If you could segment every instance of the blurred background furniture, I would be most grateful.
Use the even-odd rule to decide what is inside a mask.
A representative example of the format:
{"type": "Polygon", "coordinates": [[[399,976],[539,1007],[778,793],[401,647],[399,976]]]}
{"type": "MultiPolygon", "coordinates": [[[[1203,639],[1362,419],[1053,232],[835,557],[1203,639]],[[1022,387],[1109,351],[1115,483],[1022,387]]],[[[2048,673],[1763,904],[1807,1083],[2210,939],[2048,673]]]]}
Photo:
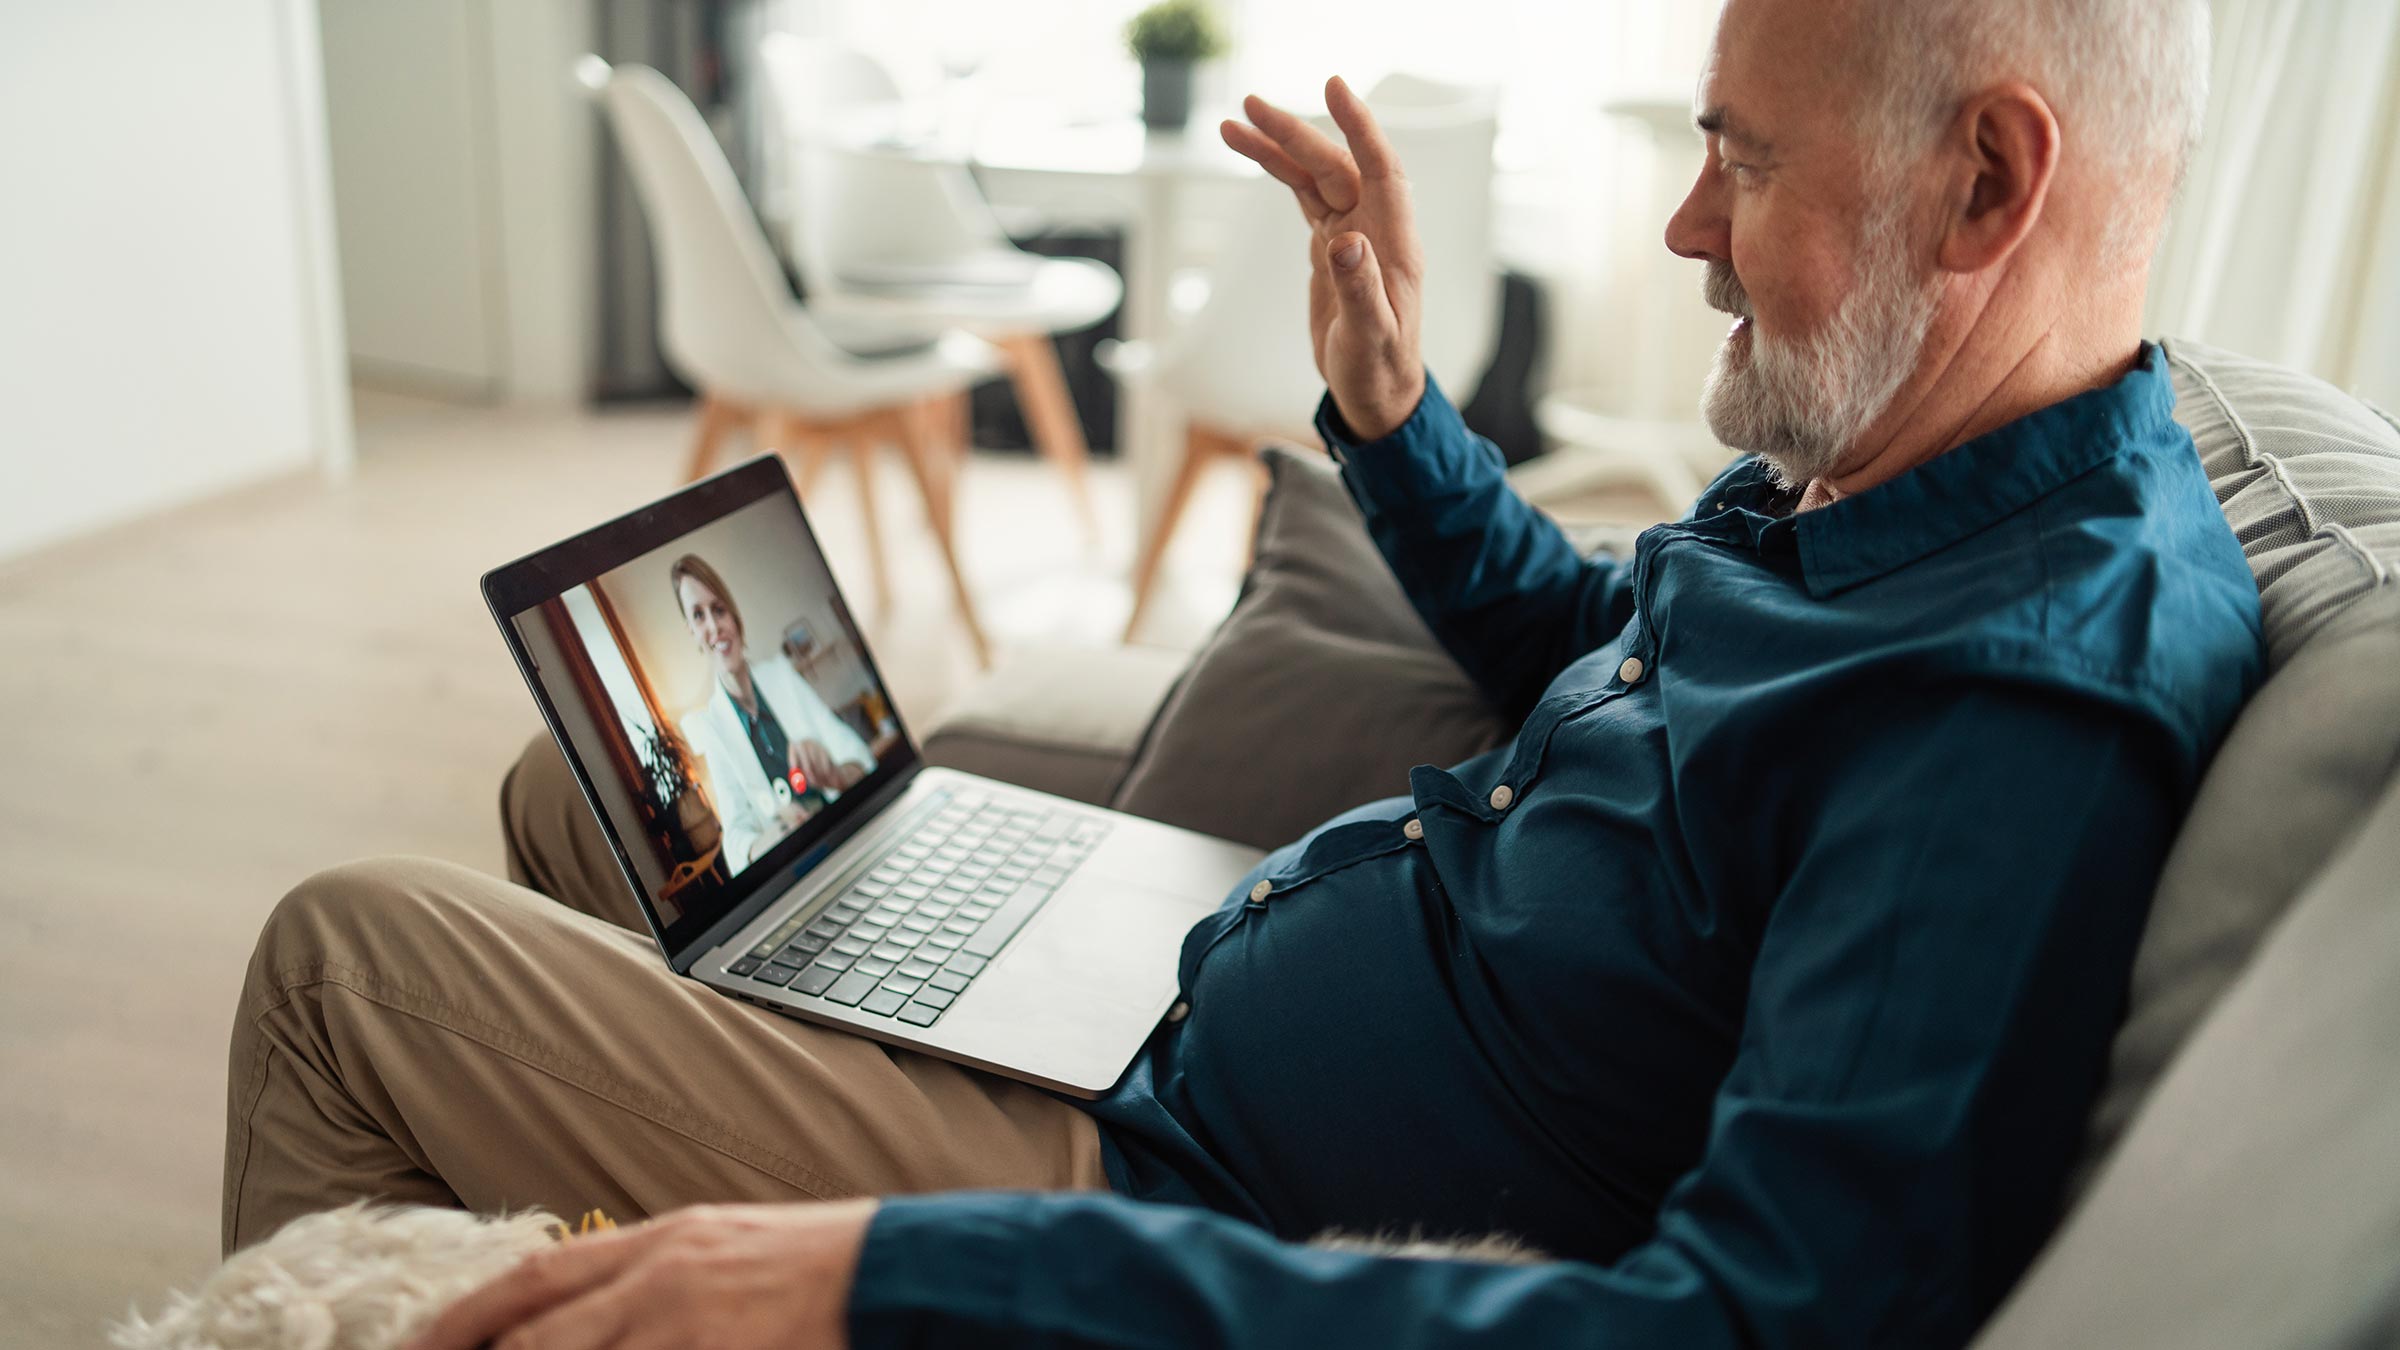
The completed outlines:
{"type": "Polygon", "coordinates": [[[661,281],[661,344],[670,362],[701,394],[699,422],[686,478],[698,479],[714,466],[727,435],[748,424],[761,447],[792,457],[804,485],[837,447],[847,452],[857,469],[879,603],[889,603],[888,573],[873,502],[868,456],[880,444],[897,445],[915,478],[954,590],[960,618],[980,660],[988,660],[988,646],[953,546],[951,504],[957,456],[940,452],[957,423],[940,410],[1000,365],[990,346],[962,332],[943,332],[931,343],[889,356],[862,358],[834,345],[793,297],[718,145],[682,92],[655,71],[639,66],[609,67],[590,57],[584,77],[598,88],[612,129],[632,171],[655,244],[661,281]]]}
{"type": "Polygon", "coordinates": [[[1045,258],[1013,246],[964,163],[853,147],[842,142],[842,129],[897,117],[902,104],[898,83],[875,57],[844,42],[777,31],[761,41],[760,53],[785,135],[786,189],[777,203],[811,310],[892,339],[920,338],[955,328],[985,337],[1000,348],[1036,447],[1063,474],[1088,539],[1098,532],[1086,475],[1089,450],[1051,339],[1055,334],[1089,328],[1117,310],[1124,288],[1111,268],[1087,259],[1045,258]]]}
{"type": "MultiPolygon", "coordinates": [[[[1162,343],[1126,342],[1104,355],[1104,363],[1125,382],[1155,389],[1182,424],[1173,478],[1137,550],[1128,638],[1138,629],[1177,523],[1199,478],[1211,465],[1229,460],[1255,472],[1252,452],[1262,438],[1317,444],[1308,420],[1324,388],[1315,366],[1308,326],[1309,230],[1283,185],[1261,180],[1241,203],[1227,249],[1209,273],[1205,301],[1162,343]]],[[[1462,406],[1490,360],[1498,326],[1500,293],[1493,248],[1492,196],[1495,107],[1488,92],[1401,73],[1377,83],[1367,96],[1408,176],[1420,238],[1429,266],[1423,298],[1423,351],[1428,370],[1462,406]]]]}

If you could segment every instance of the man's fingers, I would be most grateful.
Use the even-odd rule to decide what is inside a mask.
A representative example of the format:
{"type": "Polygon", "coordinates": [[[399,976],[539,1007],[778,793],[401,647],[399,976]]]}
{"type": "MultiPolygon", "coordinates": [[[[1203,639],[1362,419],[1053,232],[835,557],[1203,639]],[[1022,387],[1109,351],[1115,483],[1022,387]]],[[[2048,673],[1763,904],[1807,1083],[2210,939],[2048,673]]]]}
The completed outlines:
{"type": "Polygon", "coordinates": [[[1336,211],[1349,211],[1359,204],[1359,174],[1349,152],[1303,120],[1253,94],[1244,100],[1244,109],[1250,120],[1310,175],[1321,198],[1336,211]]]}
{"type": "Polygon", "coordinates": [[[647,1312],[649,1321],[671,1327],[689,1322],[675,1309],[661,1305],[659,1291],[645,1283],[639,1268],[632,1271],[614,1271],[608,1280],[531,1316],[517,1328],[525,1343],[547,1350],[605,1350],[622,1345],[647,1312]]]}
{"type": "Polygon", "coordinates": [[[1343,132],[1358,174],[1369,183],[1398,175],[1401,169],[1395,154],[1364,101],[1352,91],[1338,75],[1329,79],[1326,86],[1327,107],[1336,124],[1343,132]]]}
{"type": "Polygon", "coordinates": [[[1257,163],[1270,175],[1293,191],[1309,224],[1314,225],[1330,211],[1317,189],[1313,178],[1287,155],[1276,142],[1249,124],[1227,119],[1221,125],[1221,134],[1229,147],[1257,163]]]}
{"type": "Polygon", "coordinates": [[[475,1350],[508,1329],[612,1277],[647,1250],[656,1230],[646,1225],[602,1234],[588,1235],[528,1258],[449,1307],[409,1345],[408,1350],[475,1350]]]}

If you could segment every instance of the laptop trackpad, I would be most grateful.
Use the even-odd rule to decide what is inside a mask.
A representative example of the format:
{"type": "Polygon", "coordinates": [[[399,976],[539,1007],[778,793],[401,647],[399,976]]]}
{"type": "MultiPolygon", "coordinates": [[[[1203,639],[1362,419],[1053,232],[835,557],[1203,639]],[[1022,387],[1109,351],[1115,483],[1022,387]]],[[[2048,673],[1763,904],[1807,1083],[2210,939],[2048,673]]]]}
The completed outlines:
{"type": "Polygon", "coordinates": [[[1105,1084],[1128,1062],[1173,997],[1177,953],[1194,916],[1190,900],[1111,877],[1078,876],[1042,907],[954,1007],[962,1016],[943,1019],[954,1034],[940,1039],[962,1052],[1014,1064],[1060,1081],[1105,1084]]]}

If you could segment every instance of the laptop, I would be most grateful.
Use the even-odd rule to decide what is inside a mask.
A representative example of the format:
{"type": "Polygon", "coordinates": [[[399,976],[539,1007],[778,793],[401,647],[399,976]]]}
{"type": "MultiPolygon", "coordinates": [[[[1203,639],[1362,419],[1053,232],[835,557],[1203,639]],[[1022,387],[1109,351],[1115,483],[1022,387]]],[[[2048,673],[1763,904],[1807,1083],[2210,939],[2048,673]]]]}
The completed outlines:
{"type": "Polygon", "coordinates": [[[486,600],[672,971],[753,1004],[1086,1098],[1109,1090],[1174,1001],[1180,941],[1263,856],[1246,846],[925,763],[814,537],[781,459],[765,455],[490,573],[481,582],[486,600]]]}

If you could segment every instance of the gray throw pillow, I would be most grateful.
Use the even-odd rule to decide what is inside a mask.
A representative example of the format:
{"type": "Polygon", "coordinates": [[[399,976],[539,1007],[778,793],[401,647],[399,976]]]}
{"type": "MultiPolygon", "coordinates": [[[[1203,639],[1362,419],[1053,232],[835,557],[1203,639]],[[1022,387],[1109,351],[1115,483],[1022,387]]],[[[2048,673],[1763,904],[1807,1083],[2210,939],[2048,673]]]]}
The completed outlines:
{"type": "Polygon", "coordinates": [[[1160,707],[1111,804],[1132,813],[1262,847],[1284,844],[1335,814],[1365,802],[1406,792],[1412,766],[1452,764],[1498,744],[1510,732],[1424,627],[1365,531],[1363,519],[1327,459],[1270,446],[1262,452],[1271,480],[1258,528],[1256,556],[1236,604],[1160,707]]]}

